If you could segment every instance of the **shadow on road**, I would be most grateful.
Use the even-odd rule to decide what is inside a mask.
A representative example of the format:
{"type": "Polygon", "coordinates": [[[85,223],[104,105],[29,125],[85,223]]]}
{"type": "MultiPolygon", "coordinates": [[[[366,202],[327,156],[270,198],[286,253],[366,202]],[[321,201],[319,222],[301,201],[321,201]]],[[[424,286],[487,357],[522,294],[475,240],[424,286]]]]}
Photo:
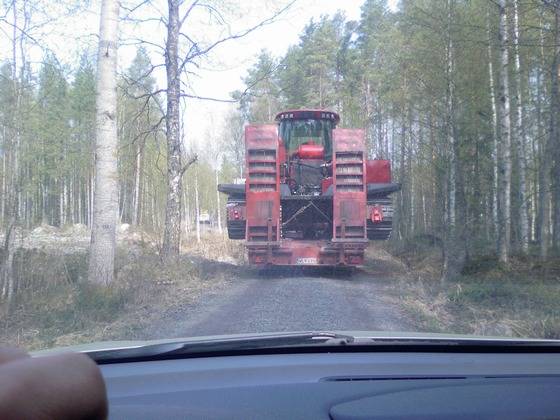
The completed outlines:
{"type": "Polygon", "coordinates": [[[360,273],[360,270],[353,267],[312,267],[290,266],[271,266],[273,267],[261,268],[253,268],[251,269],[257,277],[274,279],[276,278],[299,277],[324,278],[351,280],[354,274],[360,273]]]}

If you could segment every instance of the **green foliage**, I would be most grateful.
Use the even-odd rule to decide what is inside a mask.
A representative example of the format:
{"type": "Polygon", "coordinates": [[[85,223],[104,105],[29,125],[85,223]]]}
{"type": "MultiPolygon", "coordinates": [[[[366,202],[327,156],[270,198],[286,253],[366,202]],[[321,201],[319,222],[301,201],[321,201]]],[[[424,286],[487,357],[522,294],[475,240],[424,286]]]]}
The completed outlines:
{"type": "MultiPolygon", "coordinates": [[[[397,206],[394,240],[407,240],[424,233],[444,238],[448,227],[451,156],[456,156],[456,213],[464,219],[458,222],[465,227],[466,249],[470,252],[494,253],[497,239],[493,224],[493,197],[497,194],[493,184],[493,113],[490,94],[488,45],[493,48],[494,85],[498,86],[498,8],[486,1],[436,0],[402,1],[396,11],[390,11],[385,0],[367,0],[363,2],[359,22],[348,21],[341,13],[310,21],[304,29],[297,44],[290,46],[284,56],[276,58],[262,52],[244,80],[249,98],[243,101],[240,112],[248,122],[263,122],[264,103],[273,107],[273,114],[284,109],[304,107],[330,108],[341,113],[341,127],[365,128],[369,156],[391,159],[394,178],[403,185],[402,192],[393,196],[397,206]],[[267,86],[273,86],[275,90],[264,90],[255,80],[265,72],[267,86]],[[271,92],[279,92],[275,101],[263,101],[271,92]],[[271,63],[278,63],[274,72],[270,74],[271,63]],[[454,149],[450,147],[450,135],[454,140],[454,149]]],[[[529,201],[532,240],[538,241],[537,191],[548,186],[539,186],[538,171],[543,158],[539,153],[546,141],[550,100],[549,68],[553,54],[553,10],[540,4],[519,2],[521,32],[520,59],[522,67],[523,106],[528,143],[524,145],[528,178],[526,195],[529,201]]],[[[512,214],[507,216],[519,220],[520,189],[515,146],[513,149],[512,214]]],[[[514,64],[510,68],[512,124],[515,124],[516,89],[514,64]]],[[[514,249],[519,237],[519,224],[512,223],[512,240],[514,249]]],[[[513,48],[509,59],[513,63],[513,48]]]]}

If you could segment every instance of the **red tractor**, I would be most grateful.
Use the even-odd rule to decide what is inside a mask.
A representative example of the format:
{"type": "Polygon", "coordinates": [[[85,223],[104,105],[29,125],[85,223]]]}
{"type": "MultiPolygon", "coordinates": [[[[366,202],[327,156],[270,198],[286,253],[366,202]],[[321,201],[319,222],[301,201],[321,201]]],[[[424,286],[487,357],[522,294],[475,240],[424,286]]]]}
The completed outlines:
{"type": "Polygon", "coordinates": [[[245,129],[245,149],[246,160],[244,184],[219,184],[218,190],[228,195],[227,212],[228,235],[232,239],[245,239],[250,263],[258,266],[283,265],[342,266],[358,266],[364,263],[364,252],[369,240],[383,240],[389,238],[392,227],[393,210],[390,194],[400,189],[400,185],[391,182],[390,162],[386,160],[366,160],[364,130],[335,128],[340,117],[334,112],[310,109],[285,111],[276,116],[277,125],[248,125],[245,129]]]}

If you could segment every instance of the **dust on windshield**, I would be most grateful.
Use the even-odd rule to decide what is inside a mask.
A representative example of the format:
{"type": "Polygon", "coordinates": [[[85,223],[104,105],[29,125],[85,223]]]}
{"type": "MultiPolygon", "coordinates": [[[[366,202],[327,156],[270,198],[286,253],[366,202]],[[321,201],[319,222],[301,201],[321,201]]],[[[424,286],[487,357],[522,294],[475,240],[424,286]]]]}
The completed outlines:
{"type": "Polygon", "coordinates": [[[258,4],[243,0],[208,7],[200,2],[118,1],[94,2],[15,0],[0,5],[0,342],[32,350],[95,342],[287,331],[403,331],[511,337],[560,338],[560,8],[553,2],[427,0],[408,2],[373,0],[350,2],[298,0],[258,4]],[[289,119],[276,119],[289,110],[289,119]]]}

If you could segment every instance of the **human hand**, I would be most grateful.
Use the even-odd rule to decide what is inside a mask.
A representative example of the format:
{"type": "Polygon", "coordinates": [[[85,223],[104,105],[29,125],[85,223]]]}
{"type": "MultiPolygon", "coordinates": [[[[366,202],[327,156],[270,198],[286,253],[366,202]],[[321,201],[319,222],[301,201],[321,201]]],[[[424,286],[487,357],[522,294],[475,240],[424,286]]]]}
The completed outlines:
{"type": "Polygon", "coordinates": [[[26,353],[17,349],[0,347],[0,419],[62,419],[106,419],[108,410],[105,385],[99,369],[95,363],[86,355],[75,353],[67,353],[58,355],[32,358],[26,353]]]}

